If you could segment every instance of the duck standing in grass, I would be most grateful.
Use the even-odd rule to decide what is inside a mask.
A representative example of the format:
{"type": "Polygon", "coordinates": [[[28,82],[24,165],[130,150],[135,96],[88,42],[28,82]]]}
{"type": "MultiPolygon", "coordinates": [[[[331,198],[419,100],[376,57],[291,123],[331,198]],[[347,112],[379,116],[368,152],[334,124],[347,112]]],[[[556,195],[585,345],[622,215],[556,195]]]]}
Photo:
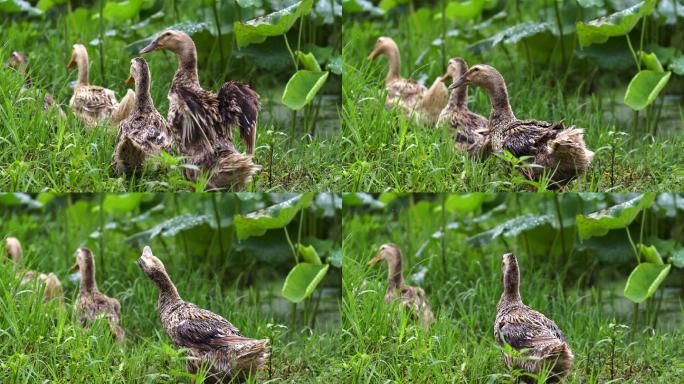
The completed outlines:
{"type": "Polygon", "coordinates": [[[113,91],[99,86],[90,85],[89,80],[89,67],[88,54],[86,48],[81,44],[74,44],[70,60],[67,65],[68,68],[78,67],[78,79],[74,88],[74,94],[70,100],[70,107],[77,118],[87,126],[91,127],[108,118],[111,118],[112,123],[116,125],[128,115],[132,109],[135,103],[135,93],[129,89],[120,104],[117,100],[113,91]]]}
{"type": "MultiPolygon", "coordinates": [[[[512,348],[521,351],[520,357],[513,357],[503,353],[504,363],[508,369],[520,369],[533,374],[539,374],[545,365],[549,371],[549,381],[559,381],[568,374],[572,367],[574,359],[571,349],[558,326],[552,321],[539,312],[531,309],[522,302],[519,291],[520,275],[517,259],[513,253],[503,254],[502,267],[502,277],[504,289],[497,307],[497,312],[494,327],[494,336],[499,345],[509,344],[512,348]]],[[[533,383],[536,382],[528,377],[523,377],[524,382],[533,383]]]]}
{"type": "Polygon", "coordinates": [[[490,139],[493,152],[500,152],[505,149],[516,157],[531,156],[533,162],[542,167],[523,168],[524,175],[531,180],[539,180],[545,171],[552,173],[551,182],[551,187],[559,188],[564,186],[587,170],[593,158],[593,152],[587,149],[583,137],[583,129],[573,127],[565,127],[563,122],[551,123],[535,120],[520,120],[515,117],[512,111],[505,82],[501,74],[493,67],[480,64],[472,67],[459,79],[448,88],[453,89],[467,85],[475,85],[484,88],[489,95],[491,103],[491,111],[489,122],[490,139]]]}
{"type": "MultiPolygon", "coordinates": [[[[451,91],[447,105],[441,112],[439,118],[439,124],[448,124],[456,133],[456,143],[457,147],[468,152],[471,156],[485,158],[490,154],[491,150],[489,138],[488,121],[484,116],[471,112],[468,108],[468,86],[464,85],[451,91]]],[[[464,59],[457,57],[449,60],[447,70],[443,77],[444,81],[448,79],[457,80],[466,73],[468,69],[467,64],[464,59]]]]}
{"type": "MultiPolygon", "coordinates": [[[[28,55],[24,52],[14,51],[11,55],[9,61],[7,62],[7,66],[16,70],[24,77],[24,83],[20,91],[21,94],[33,87],[33,81],[30,75],[30,67],[28,55]]],[[[43,109],[46,110],[53,107],[58,110],[60,117],[66,120],[66,115],[60,106],[55,101],[54,96],[50,93],[46,93],[43,99],[43,109]]]]}
{"type": "Polygon", "coordinates": [[[52,299],[57,299],[63,305],[64,299],[63,289],[60,281],[54,273],[50,272],[49,274],[41,273],[37,273],[31,270],[22,270],[20,267],[23,256],[23,250],[21,244],[17,238],[13,237],[8,237],[5,241],[5,255],[13,262],[16,273],[22,277],[20,284],[24,285],[36,282],[36,278],[44,284],[43,295],[43,301],[48,301],[52,299]]]}
{"type": "Polygon", "coordinates": [[[396,299],[400,300],[402,307],[414,314],[418,317],[423,325],[428,329],[434,321],[434,316],[432,312],[427,298],[423,289],[419,287],[415,287],[404,284],[402,269],[402,258],[400,249],[396,244],[390,243],[382,245],[374,257],[368,261],[368,265],[372,265],[382,260],[386,261],[388,265],[388,285],[384,300],[387,304],[396,299]]]}
{"type": "Polygon", "coordinates": [[[373,50],[368,57],[368,60],[374,60],[384,53],[388,58],[389,70],[385,80],[385,85],[388,93],[385,103],[385,108],[391,108],[395,105],[399,106],[405,114],[410,115],[416,114],[417,122],[433,126],[437,121],[440,113],[447,103],[448,92],[441,78],[437,78],[429,89],[414,80],[402,78],[400,72],[401,62],[399,48],[395,41],[389,37],[384,36],[377,39],[373,50]]]}
{"type": "Polygon", "coordinates": [[[147,158],[156,155],[161,151],[171,151],[172,138],[168,123],[157,111],[150,94],[150,74],[148,66],[145,60],[141,58],[135,58],[131,61],[130,74],[127,83],[135,82],[135,106],[129,116],[120,123],[116,146],[113,156],[113,166],[117,174],[128,174],[142,169],[147,158]]]}
{"type": "MultiPolygon", "coordinates": [[[[166,49],[176,54],[180,62],[168,94],[169,102],[168,120],[174,134],[180,153],[188,158],[188,162],[210,173],[208,189],[242,189],[251,179],[252,175],[261,168],[251,160],[255,147],[258,113],[260,108],[259,95],[246,84],[235,81],[224,82],[217,94],[204,90],[199,83],[197,68],[197,54],[194,42],[186,33],[174,30],[166,30],[139,52],[144,54],[160,49],[166,49]],[[246,146],[247,155],[243,155],[235,147],[232,135],[232,128],[239,126],[240,134],[246,146]]],[[[185,177],[192,181],[196,181],[200,174],[194,169],[185,169],[185,177]]]]}
{"type": "Polygon", "coordinates": [[[209,365],[207,382],[229,382],[235,379],[241,382],[263,366],[270,353],[268,340],[258,340],[244,337],[237,328],[221,316],[181,299],[175,286],[168,275],[162,262],[152,254],[151,248],[146,245],[138,262],[143,272],[159,289],[158,304],[160,319],[165,331],[176,346],[186,349],[192,359],[188,360],[188,368],[191,373],[196,373],[203,364],[209,365]]]}
{"type": "Polygon", "coordinates": [[[106,318],[113,335],[118,342],[123,342],[125,337],[125,333],[119,322],[121,307],[119,301],[105,295],[98,290],[95,278],[95,264],[93,255],[90,249],[86,248],[79,248],[76,252],[76,262],[73,267],[74,270],[78,269],[80,272],[80,285],[78,295],[75,302],[75,311],[83,325],[102,317],[106,318]]]}

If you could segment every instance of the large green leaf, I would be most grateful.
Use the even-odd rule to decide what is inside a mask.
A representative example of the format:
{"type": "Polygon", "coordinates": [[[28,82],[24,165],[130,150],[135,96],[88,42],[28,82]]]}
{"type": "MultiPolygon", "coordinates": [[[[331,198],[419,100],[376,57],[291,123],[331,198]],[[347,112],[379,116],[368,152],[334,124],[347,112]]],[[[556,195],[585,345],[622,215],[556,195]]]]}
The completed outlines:
{"type": "Polygon", "coordinates": [[[307,246],[302,245],[304,244],[297,243],[295,246],[297,251],[302,258],[304,262],[316,265],[321,265],[322,263],[320,258],[316,250],[313,245],[307,246]]]}
{"type": "Polygon", "coordinates": [[[297,58],[302,68],[306,70],[317,72],[321,72],[321,68],[313,53],[305,53],[297,50],[297,58]]]}
{"type": "Polygon", "coordinates": [[[585,239],[596,236],[603,236],[608,233],[611,229],[625,228],[630,224],[641,210],[651,206],[655,198],[655,193],[645,193],[628,201],[588,215],[576,215],[576,222],[580,239],[585,239]]]}
{"type": "Polygon", "coordinates": [[[478,234],[467,239],[472,245],[481,246],[489,243],[500,236],[509,237],[515,237],[524,232],[538,228],[547,225],[551,225],[555,219],[550,215],[543,215],[527,214],[509,220],[503,223],[498,225],[492,229],[478,234]]]}
{"type": "Polygon", "coordinates": [[[612,36],[623,36],[630,32],[641,18],[652,13],[654,9],[656,0],[646,0],[626,9],[601,18],[585,22],[577,22],[576,27],[580,47],[585,47],[594,44],[598,44],[606,42],[612,36]]]}
{"type": "Polygon", "coordinates": [[[465,1],[450,1],[445,10],[445,14],[447,18],[452,20],[457,19],[465,20],[474,19],[480,16],[485,6],[486,0],[469,0],[465,1]]]}
{"type": "Polygon", "coordinates": [[[664,264],[661,256],[655,246],[647,246],[643,243],[638,244],[638,249],[645,262],[660,265],[664,264]]]}
{"type": "Polygon", "coordinates": [[[235,25],[235,34],[238,47],[246,46],[250,44],[263,42],[268,37],[282,35],[288,31],[299,17],[306,16],[310,11],[312,6],[313,0],[303,0],[282,10],[244,22],[237,22],[235,25]]]}
{"type": "MultiPolygon", "coordinates": [[[[343,0],[342,3],[343,14],[359,13],[363,12],[367,12],[377,16],[385,14],[384,10],[378,7],[374,6],[372,1],[367,0],[343,0]]],[[[394,4],[384,4],[385,7],[390,8],[394,6],[394,4]]]]}
{"type": "Polygon", "coordinates": [[[235,215],[234,222],[236,229],[237,237],[239,240],[254,236],[260,236],[266,233],[267,230],[272,229],[283,228],[292,220],[299,210],[310,206],[313,199],[313,193],[304,193],[280,203],[271,206],[261,210],[244,215],[235,215]]]}
{"type": "Polygon", "coordinates": [[[328,264],[318,265],[307,263],[299,263],[290,271],[284,283],[282,290],[282,295],[288,300],[294,303],[300,302],[312,294],[316,287],[325,276],[329,267],[328,264]]]}
{"type": "Polygon", "coordinates": [[[129,20],[137,16],[141,9],[143,4],[143,0],[128,0],[120,2],[114,1],[108,1],[105,5],[103,12],[104,18],[108,20],[129,20]]]}
{"type": "Polygon", "coordinates": [[[0,0],[0,12],[11,13],[18,13],[25,12],[31,15],[38,15],[42,14],[42,11],[32,6],[30,2],[22,0],[0,0]]]}
{"type": "Polygon", "coordinates": [[[463,212],[475,211],[481,207],[483,202],[488,198],[488,195],[484,193],[467,193],[465,194],[450,194],[445,202],[445,209],[450,212],[458,211],[463,212]]]}
{"type": "Polygon", "coordinates": [[[642,63],[646,68],[646,69],[658,72],[664,72],[663,67],[655,53],[647,53],[643,51],[639,51],[638,53],[642,63]]]}
{"type": "Polygon", "coordinates": [[[656,291],[661,283],[667,276],[671,268],[670,264],[661,265],[650,263],[641,263],[633,270],[628,279],[624,289],[624,296],[634,303],[640,303],[652,296],[656,291]]]}
{"type": "Polygon", "coordinates": [[[640,70],[629,83],[624,99],[624,103],[634,110],[638,111],[643,109],[652,103],[661,91],[667,84],[672,72],[661,72],[650,70],[640,70]]]}
{"type": "Polygon", "coordinates": [[[39,208],[44,207],[42,203],[31,198],[28,194],[22,193],[0,193],[0,205],[11,206],[24,205],[30,208],[39,208]]]}
{"type": "Polygon", "coordinates": [[[328,76],[329,72],[320,72],[305,70],[299,70],[291,77],[286,86],[282,98],[282,103],[292,110],[299,110],[311,102],[326,80],[328,76]]]}
{"type": "Polygon", "coordinates": [[[185,214],[171,218],[160,223],[147,230],[135,234],[123,240],[134,246],[141,246],[148,243],[157,236],[173,237],[184,231],[210,223],[213,221],[212,216],[208,215],[199,215],[185,214]]]}
{"type": "Polygon", "coordinates": [[[386,204],[383,202],[377,200],[371,195],[367,193],[361,192],[350,192],[342,194],[342,198],[343,206],[348,207],[352,206],[367,205],[373,208],[384,208],[386,204]]]}
{"type": "Polygon", "coordinates": [[[674,59],[670,65],[670,67],[671,71],[680,76],[684,75],[684,55],[678,57],[674,59]]]}
{"type": "Polygon", "coordinates": [[[149,199],[153,195],[142,193],[127,193],[123,194],[107,194],[103,202],[103,209],[107,212],[115,212],[124,213],[136,210],[142,202],[149,199]]]}
{"type": "Polygon", "coordinates": [[[501,43],[507,45],[518,43],[520,41],[525,38],[534,36],[551,30],[551,25],[547,22],[524,22],[526,23],[517,24],[502,31],[489,38],[478,41],[465,47],[474,54],[479,55],[491,49],[501,43]]]}
{"type": "Polygon", "coordinates": [[[670,259],[671,264],[678,268],[684,268],[684,248],[681,248],[675,251],[674,251],[670,259]]]}

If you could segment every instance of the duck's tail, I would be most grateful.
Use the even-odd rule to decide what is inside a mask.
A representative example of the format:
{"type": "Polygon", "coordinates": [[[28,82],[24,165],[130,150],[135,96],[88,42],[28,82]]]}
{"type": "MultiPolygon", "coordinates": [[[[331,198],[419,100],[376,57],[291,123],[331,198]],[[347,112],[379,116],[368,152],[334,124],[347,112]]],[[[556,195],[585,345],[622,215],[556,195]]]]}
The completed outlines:
{"type": "Polygon", "coordinates": [[[112,165],[117,175],[127,174],[132,172],[135,170],[143,167],[146,158],[146,154],[142,148],[134,141],[126,135],[121,135],[115,149],[112,161],[112,165]]]}
{"type": "Polygon", "coordinates": [[[253,175],[261,169],[261,166],[254,163],[251,155],[244,155],[238,152],[226,154],[221,156],[218,160],[210,178],[208,188],[220,190],[220,189],[241,190],[245,188],[246,184],[250,182],[253,175]]]}
{"type": "Polygon", "coordinates": [[[45,285],[44,289],[43,300],[46,301],[54,299],[57,299],[60,303],[64,304],[64,295],[62,286],[60,281],[56,275],[52,272],[47,275],[41,273],[38,278],[43,281],[45,285]]]}
{"type": "Polygon", "coordinates": [[[559,131],[557,134],[549,143],[552,152],[562,163],[572,163],[575,168],[582,172],[587,169],[593,159],[594,153],[587,148],[583,138],[583,134],[584,130],[573,126],[559,131]]]}
{"type": "Polygon", "coordinates": [[[270,355],[270,349],[269,340],[265,339],[259,340],[243,338],[236,346],[235,351],[235,369],[242,371],[247,371],[251,372],[263,368],[270,355]]]}
{"type": "Polygon", "coordinates": [[[130,89],[128,89],[126,94],[121,100],[112,113],[112,123],[116,125],[127,117],[132,111],[136,103],[136,99],[135,92],[130,89]]]}

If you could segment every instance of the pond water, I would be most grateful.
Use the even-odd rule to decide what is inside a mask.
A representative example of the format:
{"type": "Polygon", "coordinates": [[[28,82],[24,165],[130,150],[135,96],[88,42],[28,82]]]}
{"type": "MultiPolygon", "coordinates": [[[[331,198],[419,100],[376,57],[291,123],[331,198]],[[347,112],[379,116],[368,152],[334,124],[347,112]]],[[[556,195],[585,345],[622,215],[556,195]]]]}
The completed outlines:
{"type": "MultiPolygon", "coordinates": [[[[326,93],[320,94],[313,100],[312,105],[319,105],[315,123],[315,130],[314,134],[321,139],[328,139],[338,135],[341,127],[338,112],[341,107],[341,94],[326,93]]],[[[290,109],[281,103],[281,97],[283,92],[283,88],[274,88],[262,92],[262,109],[260,118],[261,124],[273,125],[276,131],[289,134],[291,130],[293,113],[290,109]]],[[[298,138],[306,134],[303,130],[304,108],[297,112],[297,129],[296,134],[298,138]]]]}
{"type": "MultiPolygon", "coordinates": [[[[681,135],[684,128],[683,115],[684,117],[684,95],[669,94],[660,96],[662,100],[658,99],[655,103],[661,109],[657,124],[657,134],[671,137],[681,135]],[[662,107],[659,106],[662,101],[662,107]]],[[[618,124],[622,127],[632,128],[634,119],[634,111],[625,104],[623,100],[624,92],[615,92],[602,97],[603,111],[603,121],[607,123],[613,122],[618,124]]],[[[639,111],[640,126],[642,130],[645,129],[645,120],[647,116],[646,110],[639,111]]]]}
{"type": "MultiPolygon", "coordinates": [[[[650,300],[656,299],[661,301],[659,311],[658,309],[657,329],[663,331],[673,331],[680,330],[684,322],[684,315],[681,300],[684,295],[684,290],[680,287],[661,287],[650,300]]],[[[613,282],[608,287],[604,287],[601,293],[603,306],[603,311],[607,316],[615,317],[618,322],[631,326],[635,307],[633,303],[624,297],[623,292],[624,286],[624,282],[613,282]]],[[[639,321],[643,323],[646,310],[647,302],[639,304],[639,321]]]]}

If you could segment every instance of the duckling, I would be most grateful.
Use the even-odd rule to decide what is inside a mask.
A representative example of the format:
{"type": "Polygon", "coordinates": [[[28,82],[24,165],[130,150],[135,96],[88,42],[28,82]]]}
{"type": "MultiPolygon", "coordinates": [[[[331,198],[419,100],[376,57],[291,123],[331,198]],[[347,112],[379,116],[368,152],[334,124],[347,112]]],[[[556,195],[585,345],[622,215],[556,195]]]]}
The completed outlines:
{"type": "Polygon", "coordinates": [[[60,281],[54,273],[45,274],[43,273],[37,273],[31,270],[22,270],[20,267],[23,255],[23,250],[21,244],[17,238],[13,237],[8,237],[5,241],[5,255],[13,262],[15,271],[18,275],[22,275],[20,285],[35,283],[37,279],[41,281],[44,286],[43,293],[43,301],[46,302],[53,299],[58,300],[63,306],[64,300],[63,289],[60,281]]]}
{"type": "Polygon", "coordinates": [[[535,120],[520,120],[515,117],[510,106],[506,85],[502,75],[492,66],[479,64],[472,67],[458,80],[448,88],[453,89],[465,85],[474,85],[483,87],[489,95],[492,106],[488,126],[490,131],[492,152],[501,152],[504,148],[516,157],[531,156],[534,163],[543,167],[524,168],[523,172],[526,177],[532,180],[538,180],[546,170],[554,173],[551,178],[551,188],[561,188],[580,175],[586,172],[593,158],[593,152],[587,149],[583,137],[583,129],[572,126],[566,128],[563,122],[551,123],[535,120]]]}
{"type": "Polygon", "coordinates": [[[153,255],[150,246],[145,246],[138,263],[144,273],[157,287],[159,291],[158,304],[160,319],[165,331],[177,347],[186,349],[192,359],[188,360],[188,369],[193,374],[204,364],[209,365],[208,380],[212,382],[228,382],[235,378],[241,381],[263,366],[270,353],[267,340],[258,340],[244,337],[238,329],[223,317],[181,299],[175,286],[168,275],[162,262],[153,255]]]}
{"type": "Polygon", "coordinates": [[[385,85],[388,93],[385,103],[385,108],[391,108],[397,104],[408,116],[415,114],[418,122],[428,125],[434,125],[437,121],[440,112],[447,103],[448,93],[446,88],[441,79],[437,78],[429,89],[413,80],[402,78],[400,72],[400,54],[398,46],[391,37],[382,36],[377,40],[373,50],[368,57],[368,60],[374,60],[381,55],[388,55],[389,70],[385,80],[385,85]]]}
{"type": "Polygon", "coordinates": [[[130,73],[127,83],[135,82],[136,93],[134,110],[119,125],[119,130],[116,147],[113,156],[113,161],[115,172],[120,175],[129,173],[143,168],[146,159],[157,154],[161,151],[170,151],[172,143],[172,138],[168,123],[157,111],[150,94],[150,73],[146,61],[142,58],[134,58],[131,62],[130,73]]]}
{"type": "Polygon", "coordinates": [[[375,256],[366,264],[373,265],[381,260],[385,260],[388,265],[388,287],[384,298],[384,302],[388,303],[396,299],[401,299],[401,306],[417,316],[425,327],[429,328],[434,321],[434,316],[432,312],[427,298],[422,288],[405,285],[402,272],[402,258],[400,249],[396,244],[390,243],[382,245],[375,256]]]}
{"type": "Polygon", "coordinates": [[[98,290],[95,278],[95,263],[93,255],[90,249],[86,248],[79,248],[76,252],[75,256],[77,261],[72,268],[75,270],[80,270],[80,286],[74,309],[83,325],[104,316],[107,320],[114,337],[118,342],[122,343],[125,338],[125,333],[119,322],[121,307],[119,301],[103,294],[98,290]]]}
{"type": "MultiPolygon", "coordinates": [[[[488,120],[480,115],[469,111],[468,106],[468,89],[467,85],[463,85],[451,92],[447,105],[441,112],[439,116],[439,124],[447,124],[456,131],[456,146],[461,149],[466,151],[472,156],[477,157],[486,158],[491,150],[489,139],[488,120]]],[[[449,60],[447,70],[442,78],[446,81],[448,79],[457,80],[466,73],[468,69],[467,64],[464,59],[457,57],[449,60]]]]}
{"type": "Polygon", "coordinates": [[[227,82],[222,85],[217,95],[202,88],[198,80],[196,47],[191,37],[183,32],[175,30],[166,30],[139,52],[144,54],[161,49],[169,50],[178,56],[179,66],[169,91],[169,107],[168,118],[181,154],[186,156],[192,164],[197,165],[203,170],[211,172],[211,183],[220,188],[246,184],[254,173],[261,168],[251,163],[255,147],[258,113],[260,108],[259,95],[251,89],[249,85],[234,81],[227,82]],[[232,127],[239,126],[241,136],[246,145],[246,157],[236,150],[232,135],[232,127]]]}
{"type": "Polygon", "coordinates": [[[74,94],[70,100],[69,105],[75,116],[87,126],[91,127],[108,118],[111,118],[111,122],[116,125],[128,115],[135,104],[135,94],[129,89],[121,103],[118,102],[113,91],[102,87],[89,84],[89,67],[88,54],[86,48],[81,44],[74,44],[70,60],[67,65],[67,68],[71,68],[78,67],[78,79],[74,88],[74,94]]]}
{"type": "MultiPolygon", "coordinates": [[[[13,51],[7,64],[7,67],[17,70],[24,78],[24,83],[19,93],[23,93],[33,87],[33,81],[30,75],[30,67],[28,55],[26,53],[18,51],[13,51]]],[[[66,115],[59,104],[56,104],[54,97],[51,93],[46,93],[43,99],[43,105],[42,103],[43,110],[47,110],[52,107],[56,108],[61,118],[66,119],[66,115]]]]}
{"type": "MultiPolygon", "coordinates": [[[[504,353],[503,358],[507,369],[520,369],[533,374],[538,374],[545,365],[551,368],[549,381],[559,381],[568,374],[572,367],[574,358],[570,347],[558,326],[552,321],[539,312],[531,309],[522,302],[519,291],[520,279],[520,273],[516,257],[511,253],[503,254],[502,267],[502,278],[504,289],[497,307],[496,319],[494,325],[494,335],[498,344],[502,346],[506,343],[516,350],[523,350],[521,358],[514,358],[504,353]]],[[[536,382],[527,376],[524,381],[530,383],[536,382]]]]}

